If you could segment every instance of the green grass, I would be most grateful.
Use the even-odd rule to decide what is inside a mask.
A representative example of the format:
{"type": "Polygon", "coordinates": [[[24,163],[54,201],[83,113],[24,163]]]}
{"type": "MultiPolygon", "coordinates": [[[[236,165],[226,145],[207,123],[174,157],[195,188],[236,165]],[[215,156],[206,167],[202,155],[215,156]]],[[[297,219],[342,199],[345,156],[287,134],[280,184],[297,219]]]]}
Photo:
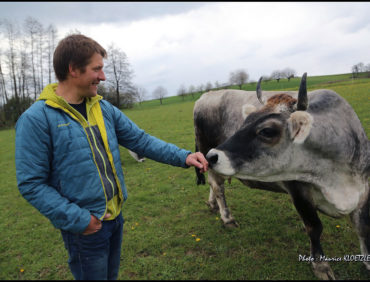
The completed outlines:
{"type": "MultiPolygon", "coordinates": [[[[287,279],[316,279],[308,263],[298,261],[298,254],[309,255],[309,240],[302,223],[288,195],[250,189],[235,180],[226,185],[226,199],[233,215],[241,228],[229,229],[223,227],[218,214],[212,214],[205,205],[209,192],[209,186],[196,186],[194,169],[182,169],[147,160],[143,163],[138,163],[131,158],[125,148],[120,149],[129,197],[123,208],[125,220],[122,256],[119,279],[201,280],[230,279],[287,279]]],[[[0,224],[0,279],[6,280],[21,279],[72,279],[67,262],[67,254],[59,231],[22,198],[17,189],[14,160],[14,129],[0,131],[0,174],[1,180],[0,209],[2,217],[0,224]]],[[[189,95],[184,101],[179,97],[166,98],[161,106],[158,101],[145,102],[140,106],[123,112],[149,133],[164,140],[193,151],[194,143],[192,112],[194,101],[189,95]]],[[[369,102],[370,79],[359,79],[334,83],[326,83],[335,80],[335,75],[328,78],[309,77],[308,81],[315,82],[307,89],[331,88],[348,100],[358,114],[368,136],[370,132],[369,121],[370,117],[369,102]]],[[[341,257],[347,254],[360,254],[359,242],[348,218],[334,219],[320,214],[324,229],[321,240],[324,251],[328,257],[341,257]]],[[[369,273],[361,262],[331,262],[332,267],[337,279],[370,279],[369,273]]],[[[274,80],[263,85],[264,90],[280,89],[274,80]]],[[[285,89],[298,89],[298,80],[289,82],[279,81],[294,86],[285,89]]]]}

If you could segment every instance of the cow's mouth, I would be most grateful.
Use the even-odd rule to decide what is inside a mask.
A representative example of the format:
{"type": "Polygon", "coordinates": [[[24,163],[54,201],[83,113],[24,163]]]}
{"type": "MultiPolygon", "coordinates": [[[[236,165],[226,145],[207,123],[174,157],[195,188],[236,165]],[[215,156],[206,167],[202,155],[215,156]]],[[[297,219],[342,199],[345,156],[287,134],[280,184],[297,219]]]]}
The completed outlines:
{"type": "Polygon", "coordinates": [[[231,176],[235,175],[236,172],[232,165],[230,160],[223,151],[221,151],[216,149],[212,149],[207,153],[206,158],[207,160],[210,168],[220,174],[227,176],[231,176]]]}

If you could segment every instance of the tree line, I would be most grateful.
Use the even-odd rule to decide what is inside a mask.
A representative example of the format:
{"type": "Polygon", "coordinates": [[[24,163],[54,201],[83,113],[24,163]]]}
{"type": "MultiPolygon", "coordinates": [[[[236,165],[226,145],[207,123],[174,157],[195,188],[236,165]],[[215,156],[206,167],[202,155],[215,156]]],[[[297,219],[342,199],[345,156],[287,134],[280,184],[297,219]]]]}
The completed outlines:
{"type": "MultiPolygon", "coordinates": [[[[56,82],[53,66],[53,54],[59,40],[57,28],[52,24],[46,26],[33,17],[28,17],[22,23],[0,18],[0,128],[13,125],[19,117],[37,98],[46,84],[56,82]]],[[[147,93],[146,89],[132,83],[134,72],[124,51],[112,43],[107,48],[108,56],[105,63],[106,82],[99,84],[98,93],[111,103],[120,108],[130,108],[137,102],[141,103],[145,100],[147,93]]],[[[241,90],[243,85],[249,82],[249,73],[243,69],[238,69],[229,73],[229,81],[221,84],[217,81],[213,84],[209,82],[197,86],[191,85],[187,87],[181,84],[176,94],[184,99],[188,94],[194,98],[195,93],[200,93],[214,89],[230,88],[232,86],[238,86],[241,90]]],[[[294,69],[288,67],[281,70],[275,70],[269,75],[262,75],[265,81],[274,80],[278,82],[283,78],[290,79],[295,77],[296,73],[294,69]]],[[[353,78],[358,77],[360,72],[370,72],[370,64],[358,63],[351,68],[353,78]]],[[[164,86],[158,86],[151,95],[162,104],[164,97],[169,94],[164,86]]],[[[76,30],[69,33],[81,33],[76,30]]]]}
{"type": "MultiPolygon", "coordinates": [[[[53,54],[59,40],[57,28],[52,24],[46,26],[33,17],[28,17],[21,23],[5,19],[0,19],[0,123],[0,128],[13,125],[19,117],[38,97],[45,86],[56,81],[53,66],[53,54]]],[[[112,42],[107,49],[108,56],[105,65],[105,71],[107,80],[99,86],[98,92],[113,104],[119,108],[126,107],[132,107],[133,103],[137,101],[142,102],[146,93],[145,89],[132,83],[134,72],[124,51],[117,47],[112,42]]],[[[80,33],[77,29],[69,33],[80,33]]]]}
{"type": "MultiPolygon", "coordinates": [[[[249,82],[254,82],[249,80],[249,76],[248,72],[244,69],[238,69],[229,73],[229,82],[220,84],[217,80],[213,86],[211,82],[207,82],[207,85],[202,84],[197,87],[191,84],[187,90],[184,84],[181,84],[177,91],[177,95],[183,98],[191,94],[194,98],[194,93],[201,93],[204,91],[223,89],[231,88],[229,87],[234,86],[238,86],[241,90],[243,85],[249,82]]],[[[278,82],[282,79],[288,79],[288,81],[296,76],[296,71],[292,68],[288,67],[286,68],[272,71],[270,75],[263,75],[263,80],[267,82],[271,80],[275,80],[278,82]]],[[[359,74],[362,73],[369,72],[368,76],[370,77],[370,63],[366,65],[361,62],[360,63],[353,65],[351,69],[352,77],[355,78],[359,77],[359,74]]]]}
{"type": "MultiPolygon", "coordinates": [[[[190,85],[187,90],[186,85],[181,84],[176,94],[184,99],[188,95],[192,95],[193,99],[195,93],[201,93],[204,91],[206,91],[231,88],[229,87],[234,86],[238,86],[241,91],[243,85],[247,83],[253,81],[249,81],[249,73],[244,69],[238,69],[229,73],[229,81],[225,83],[219,83],[217,80],[213,85],[210,81],[205,84],[201,84],[198,86],[190,85]]],[[[275,80],[280,81],[280,79],[285,78],[289,81],[296,76],[296,71],[293,69],[288,67],[281,70],[275,70],[269,75],[263,75],[263,80],[266,81],[275,80]]]]}
{"type": "Polygon", "coordinates": [[[370,72],[370,64],[369,62],[366,66],[364,63],[360,62],[352,66],[351,70],[352,72],[352,76],[353,78],[357,78],[359,75],[359,73],[370,72]]]}
{"type": "Polygon", "coordinates": [[[46,83],[51,83],[53,79],[52,54],[55,48],[57,37],[57,29],[51,24],[45,27],[34,18],[29,17],[21,25],[9,20],[0,20],[0,38],[2,43],[0,47],[0,126],[9,123],[13,123],[20,115],[25,110],[31,105],[43,88],[46,83]]]}

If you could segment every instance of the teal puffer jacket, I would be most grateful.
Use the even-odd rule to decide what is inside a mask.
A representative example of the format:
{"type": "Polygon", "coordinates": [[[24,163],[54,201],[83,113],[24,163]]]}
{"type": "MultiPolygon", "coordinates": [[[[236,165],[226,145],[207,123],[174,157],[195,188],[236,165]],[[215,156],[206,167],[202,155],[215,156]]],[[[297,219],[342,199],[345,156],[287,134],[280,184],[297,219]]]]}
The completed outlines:
{"type": "MultiPolygon", "coordinates": [[[[107,199],[102,182],[84,126],[88,126],[75,117],[79,114],[69,110],[63,103],[58,102],[61,98],[56,99],[55,95],[47,86],[40,97],[19,119],[16,125],[16,152],[15,156],[18,187],[21,194],[27,200],[52,222],[55,227],[75,233],[83,233],[90,221],[90,213],[102,220],[107,210],[107,199]]],[[[101,132],[102,138],[109,148],[107,152],[111,160],[112,167],[120,189],[120,197],[124,196],[122,202],[128,198],[120,159],[119,144],[134,152],[159,162],[181,167],[188,167],[185,163],[186,158],[191,152],[149,135],[139,128],[118,109],[99,96],[94,98],[90,108],[95,120],[105,128],[107,132],[101,132]]]]}

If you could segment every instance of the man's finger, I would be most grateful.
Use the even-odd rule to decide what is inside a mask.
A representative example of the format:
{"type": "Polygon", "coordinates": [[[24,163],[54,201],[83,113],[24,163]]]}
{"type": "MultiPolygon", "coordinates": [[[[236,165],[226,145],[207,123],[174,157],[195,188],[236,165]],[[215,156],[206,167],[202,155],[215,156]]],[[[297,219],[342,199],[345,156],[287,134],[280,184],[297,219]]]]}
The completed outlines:
{"type": "Polygon", "coordinates": [[[195,152],[197,153],[190,154],[187,159],[186,161],[187,165],[191,166],[192,165],[200,169],[202,173],[208,170],[208,163],[203,154],[199,152],[195,152]]]}

